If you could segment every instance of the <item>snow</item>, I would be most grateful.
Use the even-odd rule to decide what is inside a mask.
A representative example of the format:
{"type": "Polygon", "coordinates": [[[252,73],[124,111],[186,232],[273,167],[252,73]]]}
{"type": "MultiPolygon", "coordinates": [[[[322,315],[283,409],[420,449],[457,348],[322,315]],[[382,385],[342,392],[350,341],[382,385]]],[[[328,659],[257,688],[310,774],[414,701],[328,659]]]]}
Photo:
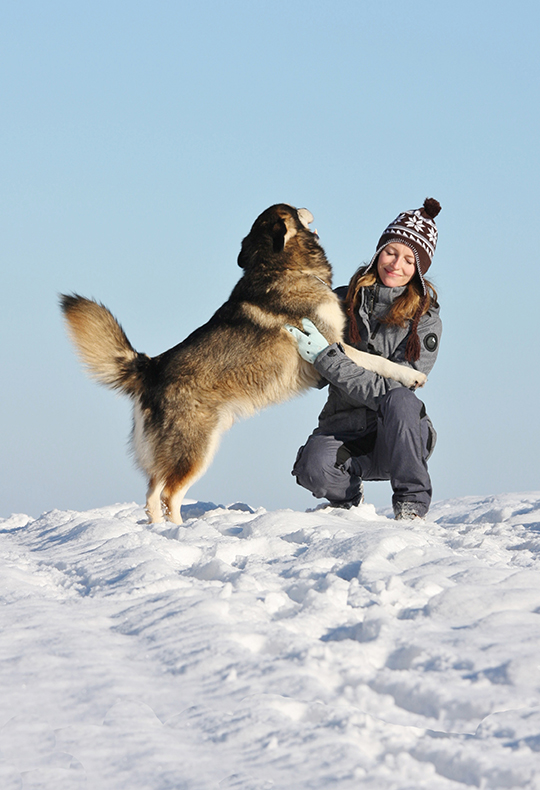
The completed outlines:
{"type": "Polygon", "coordinates": [[[351,511],[329,509],[307,512],[254,510],[245,505],[220,506],[194,502],[183,507],[184,525],[146,524],[142,506],[127,503],[84,512],[52,511],[35,520],[23,514],[0,520],[1,573],[0,642],[0,787],[66,790],[314,790],[320,788],[383,790],[449,790],[453,788],[540,788],[540,493],[451,500],[434,505],[426,522],[395,522],[368,504],[351,511]]]}

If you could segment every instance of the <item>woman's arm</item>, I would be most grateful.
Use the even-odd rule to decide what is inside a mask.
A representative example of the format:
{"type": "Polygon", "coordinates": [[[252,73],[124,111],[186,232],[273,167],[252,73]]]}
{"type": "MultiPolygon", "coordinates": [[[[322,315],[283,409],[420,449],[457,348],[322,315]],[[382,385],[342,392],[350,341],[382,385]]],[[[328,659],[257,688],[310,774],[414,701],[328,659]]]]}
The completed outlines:
{"type": "MultiPolygon", "coordinates": [[[[333,344],[319,354],[316,359],[314,365],[318,372],[331,384],[339,389],[343,397],[353,406],[365,406],[376,411],[379,402],[389,390],[402,385],[393,380],[384,378],[359,366],[346,356],[339,344],[333,344]]],[[[405,350],[408,336],[398,327],[382,325],[380,331],[386,333],[395,334],[397,344],[394,351],[387,357],[392,361],[410,366],[428,375],[436,361],[442,328],[440,318],[436,312],[428,312],[419,322],[418,328],[421,350],[419,359],[411,365],[405,358],[405,350]]]]}

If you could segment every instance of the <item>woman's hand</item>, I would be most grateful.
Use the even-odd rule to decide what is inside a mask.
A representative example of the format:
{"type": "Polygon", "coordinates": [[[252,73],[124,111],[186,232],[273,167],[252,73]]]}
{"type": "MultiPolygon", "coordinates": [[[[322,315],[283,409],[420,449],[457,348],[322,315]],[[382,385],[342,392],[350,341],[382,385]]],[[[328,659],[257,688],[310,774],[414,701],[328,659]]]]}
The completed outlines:
{"type": "Polygon", "coordinates": [[[296,339],[298,346],[298,352],[303,359],[312,364],[320,353],[329,346],[328,342],[309,318],[303,318],[301,322],[303,327],[303,331],[289,324],[285,324],[285,329],[296,339]]]}

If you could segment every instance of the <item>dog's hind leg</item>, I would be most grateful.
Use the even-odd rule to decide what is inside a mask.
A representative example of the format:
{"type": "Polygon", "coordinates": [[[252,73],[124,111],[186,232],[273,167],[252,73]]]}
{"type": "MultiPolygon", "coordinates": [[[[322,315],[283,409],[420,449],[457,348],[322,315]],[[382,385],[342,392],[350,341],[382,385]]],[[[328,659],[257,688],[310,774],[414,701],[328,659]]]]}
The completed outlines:
{"type": "Polygon", "coordinates": [[[173,468],[168,472],[163,474],[164,482],[162,497],[168,512],[168,519],[177,524],[182,524],[181,505],[188,490],[207,470],[215,454],[222,434],[231,427],[238,409],[230,405],[221,408],[220,412],[212,411],[202,415],[187,415],[183,422],[190,430],[185,429],[182,433],[171,437],[173,441],[165,457],[171,457],[175,447],[181,447],[181,456],[173,468]]]}
{"type": "Polygon", "coordinates": [[[166,508],[167,516],[168,520],[176,524],[182,524],[181,509],[181,505],[188,490],[202,475],[207,467],[193,467],[182,475],[180,474],[171,475],[167,480],[163,491],[162,498],[166,508]]]}
{"type": "Polygon", "coordinates": [[[196,481],[192,478],[175,488],[171,487],[167,496],[168,510],[168,519],[175,524],[182,524],[181,507],[182,503],[187,492],[192,483],[196,481]]]}
{"type": "Polygon", "coordinates": [[[161,503],[161,494],[164,487],[164,483],[153,478],[151,478],[148,485],[146,503],[146,510],[150,523],[157,523],[163,521],[163,515],[161,503]]]}
{"type": "Polygon", "coordinates": [[[184,451],[187,457],[166,480],[162,498],[167,505],[168,513],[168,519],[174,523],[182,524],[181,506],[188,489],[203,475],[210,465],[218,446],[220,438],[224,431],[230,428],[234,418],[232,409],[227,409],[222,412],[219,419],[209,431],[201,432],[197,435],[192,435],[191,452],[186,452],[188,448],[184,445],[184,451]]]}

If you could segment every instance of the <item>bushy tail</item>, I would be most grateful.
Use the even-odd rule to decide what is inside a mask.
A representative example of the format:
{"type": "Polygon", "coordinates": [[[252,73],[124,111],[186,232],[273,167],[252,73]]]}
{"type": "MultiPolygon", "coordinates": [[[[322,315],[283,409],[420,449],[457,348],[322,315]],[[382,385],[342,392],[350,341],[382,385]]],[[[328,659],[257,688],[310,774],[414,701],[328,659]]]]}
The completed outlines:
{"type": "Polygon", "coordinates": [[[108,387],[121,390],[127,394],[134,396],[140,391],[143,370],[150,358],[134,350],[120,325],[107,308],[92,300],[74,294],[72,295],[61,295],[60,302],[69,333],[83,362],[86,366],[91,376],[108,387]]]}

